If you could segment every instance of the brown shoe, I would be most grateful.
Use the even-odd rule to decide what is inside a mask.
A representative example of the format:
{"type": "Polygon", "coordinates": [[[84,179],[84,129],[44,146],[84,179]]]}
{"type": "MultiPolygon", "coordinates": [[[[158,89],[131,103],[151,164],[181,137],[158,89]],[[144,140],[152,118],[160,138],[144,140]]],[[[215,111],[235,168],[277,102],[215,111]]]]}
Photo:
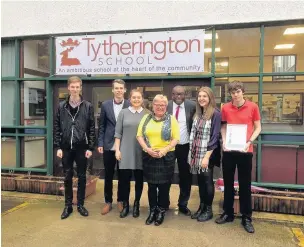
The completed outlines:
{"type": "Polygon", "coordinates": [[[122,202],[118,202],[117,205],[117,209],[118,207],[119,212],[122,212],[123,208],[123,203],[122,202]]]}
{"type": "Polygon", "coordinates": [[[101,213],[103,215],[104,215],[108,213],[112,210],[112,204],[110,203],[106,203],[104,207],[102,208],[101,213]]]}

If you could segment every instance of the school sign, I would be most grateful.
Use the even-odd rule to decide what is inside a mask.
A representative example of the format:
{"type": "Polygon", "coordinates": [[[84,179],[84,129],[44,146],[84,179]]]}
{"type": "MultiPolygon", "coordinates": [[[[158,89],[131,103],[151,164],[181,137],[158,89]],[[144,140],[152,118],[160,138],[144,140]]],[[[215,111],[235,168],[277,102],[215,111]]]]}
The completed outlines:
{"type": "Polygon", "coordinates": [[[189,30],[158,32],[111,34],[80,36],[68,36],[56,38],[56,75],[97,74],[115,74],[158,73],[173,73],[200,72],[204,72],[204,39],[205,31],[201,29],[199,30],[189,30]]]}

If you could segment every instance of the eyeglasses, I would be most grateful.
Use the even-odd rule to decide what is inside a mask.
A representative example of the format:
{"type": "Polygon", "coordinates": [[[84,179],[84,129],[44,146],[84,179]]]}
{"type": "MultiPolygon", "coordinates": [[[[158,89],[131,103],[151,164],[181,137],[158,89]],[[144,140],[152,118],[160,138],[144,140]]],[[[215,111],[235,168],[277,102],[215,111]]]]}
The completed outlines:
{"type": "Polygon", "coordinates": [[[184,96],[186,94],[184,93],[172,93],[173,96],[184,96]]]}
{"type": "Polygon", "coordinates": [[[155,107],[160,108],[165,108],[166,106],[167,105],[154,104],[153,104],[155,107]]]}

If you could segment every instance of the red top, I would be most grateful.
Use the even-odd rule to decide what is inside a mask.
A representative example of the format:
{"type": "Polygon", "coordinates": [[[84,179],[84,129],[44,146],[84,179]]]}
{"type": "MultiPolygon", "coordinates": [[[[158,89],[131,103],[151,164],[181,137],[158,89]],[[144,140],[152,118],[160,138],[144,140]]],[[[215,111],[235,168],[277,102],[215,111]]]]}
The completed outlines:
{"type": "MultiPolygon", "coordinates": [[[[259,120],[261,119],[259,110],[258,106],[254,103],[250,101],[246,100],[244,104],[240,107],[238,107],[232,104],[232,102],[227,103],[222,106],[222,122],[226,122],[228,124],[246,124],[247,126],[247,142],[248,142],[254,131],[254,122],[259,120]]],[[[253,145],[250,145],[248,152],[253,152],[253,145]]]]}

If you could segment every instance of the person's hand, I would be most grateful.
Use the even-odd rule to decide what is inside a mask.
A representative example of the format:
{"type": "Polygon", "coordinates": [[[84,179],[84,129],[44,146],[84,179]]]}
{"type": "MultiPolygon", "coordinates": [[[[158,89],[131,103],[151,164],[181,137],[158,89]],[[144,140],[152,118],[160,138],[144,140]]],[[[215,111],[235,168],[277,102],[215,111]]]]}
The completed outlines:
{"type": "Polygon", "coordinates": [[[120,150],[116,150],[115,152],[115,156],[118,161],[122,160],[121,159],[121,154],[120,150]]]}
{"type": "Polygon", "coordinates": [[[222,148],[224,152],[228,152],[232,150],[227,149],[224,142],[223,141],[222,148]]]}
{"type": "Polygon", "coordinates": [[[63,153],[61,149],[58,149],[57,152],[57,157],[62,158],[63,157],[63,153]]]}
{"type": "Polygon", "coordinates": [[[103,152],[103,147],[98,147],[98,152],[102,154],[104,151],[103,152]]]}
{"type": "Polygon", "coordinates": [[[205,157],[204,157],[202,161],[202,165],[201,163],[202,168],[206,169],[207,167],[208,169],[209,162],[209,158],[205,157]]]}
{"type": "Polygon", "coordinates": [[[250,147],[251,143],[252,142],[247,142],[243,151],[241,151],[247,153],[250,147]]]}
{"type": "Polygon", "coordinates": [[[158,151],[156,151],[151,148],[147,148],[146,151],[148,154],[154,158],[159,158],[159,156],[158,151]]]}
{"type": "Polygon", "coordinates": [[[163,148],[159,150],[157,150],[158,154],[158,157],[161,158],[167,154],[168,150],[168,148],[163,148]]]}
{"type": "Polygon", "coordinates": [[[93,151],[87,150],[85,154],[85,156],[88,160],[92,155],[92,152],[93,151]]]}

